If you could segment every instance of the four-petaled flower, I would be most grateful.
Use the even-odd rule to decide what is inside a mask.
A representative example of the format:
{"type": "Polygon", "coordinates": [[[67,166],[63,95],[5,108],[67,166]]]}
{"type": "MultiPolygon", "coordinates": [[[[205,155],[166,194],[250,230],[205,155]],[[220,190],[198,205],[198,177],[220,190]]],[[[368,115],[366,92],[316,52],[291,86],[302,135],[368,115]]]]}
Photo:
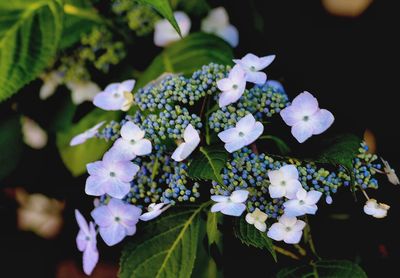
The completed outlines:
{"type": "Polygon", "coordinates": [[[389,182],[395,185],[399,185],[400,183],[399,179],[396,174],[394,169],[392,169],[388,162],[382,158],[381,159],[384,165],[384,171],[388,178],[389,182]]]}
{"type": "MultiPolygon", "coordinates": [[[[180,40],[181,38],[177,32],[167,19],[163,19],[156,22],[154,29],[154,43],[156,46],[163,47],[168,45],[173,42],[180,40]]],[[[181,11],[174,12],[174,16],[179,27],[182,37],[188,36],[190,29],[191,25],[191,21],[187,14],[181,11]]]]}
{"type": "Polygon", "coordinates": [[[275,58],[275,55],[271,55],[262,57],[259,57],[251,53],[246,55],[241,59],[234,59],[233,61],[243,69],[246,73],[246,81],[257,84],[261,85],[265,83],[267,79],[267,75],[261,71],[271,64],[275,58]]]}
{"type": "Polygon", "coordinates": [[[76,243],[79,251],[83,252],[83,269],[86,274],[90,276],[99,259],[99,254],[97,248],[96,232],[93,221],[88,224],[79,211],[75,209],[75,217],[80,229],[76,239],[76,243]]]}
{"type": "Polygon", "coordinates": [[[176,161],[179,162],[185,159],[196,149],[200,142],[200,138],[198,133],[196,129],[190,124],[185,128],[183,139],[184,137],[184,142],[183,142],[176,148],[171,157],[176,161]]]}
{"type": "Polygon", "coordinates": [[[139,220],[139,217],[141,213],[141,209],[133,205],[127,204],[120,200],[112,198],[107,205],[103,205],[98,207],[93,210],[91,214],[96,223],[99,227],[99,232],[102,238],[107,245],[110,246],[114,245],[122,241],[125,236],[132,236],[136,231],[136,225],[139,220]]]}
{"type": "Polygon", "coordinates": [[[276,198],[287,197],[288,199],[292,199],[296,198],[296,194],[298,190],[302,188],[302,186],[299,180],[299,174],[297,168],[293,165],[286,165],[277,170],[269,171],[268,176],[270,181],[269,192],[271,198],[276,198]]]}
{"type": "Polygon", "coordinates": [[[265,221],[266,221],[268,217],[267,214],[256,208],[252,213],[248,213],[245,218],[245,219],[247,222],[248,223],[255,226],[256,228],[262,232],[265,232],[267,227],[265,221]]]}
{"type": "Polygon", "coordinates": [[[89,139],[94,137],[97,133],[100,127],[104,125],[105,121],[102,121],[91,128],[78,135],[74,136],[70,142],[70,146],[73,146],[81,144],[85,142],[89,139]]]}
{"type": "Polygon", "coordinates": [[[225,144],[225,149],[230,153],[238,150],[254,142],[263,132],[264,128],[261,122],[256,121],[252,114],[248,114],[237,122],[235,127],[226,130],[219,133],[218,136],[225,144]]]}
{"type": "Polygon", "coordinates": [[[239,65],[235,65],[229,73],[228,77],[217,81],[217,85],[218,89],[222,91],[219,97],[219,105],[221,108],[226,106],[239,100],[243,94],[245,90],[246,84],[246,73],[239,65]]]}
{"type": "Polygon", "coordinates": [[[387,213],[390,208],[390,206],[386,204],[382,203],[378,203],[377,200],[373,199],[369,199],[364,206],[364,212],[368,215],[370,215],[376,218],[383,218],[387,216],[387,213]]]}
{"type": "Polygon", "coordinates": [[[215,195],[211,196],[211,199],[216,202],[218,202],[211,207],[211,212],[220,212],[226,215],[235,216],[239,216],[243,213],[247,206],[243,203],[247,200],[249,193],[247,190],[236,190],[229,196],[225,196],[215,195]]]}
{"type": "Polygon", "coordinates": [[[206,33],[210,33],[214,34],[218,36],[227,42],[233,47],[237,46],[239,42],[239,34],[237,28],[229,23],[229,17],[224,7],[219,7],[211,10],[207,16],[207,17],[202,20],[201,25],[201,30],[206,33]]]}
{"type": "Polygon", "coordinates": [[[287,215],[283,215],[279,218],[279,222],[273,224],[268,231],[267,236],[274,240],[279,241],[283,241],[288,244],[295,244],[299,243],[302,236],[302,231],[306,224],[303,220],[299,220],[295,217],[285,216],[287,215]]]}
{"type": "Polygon", "coordinates": [[[127,121],[122,127],[120,132],[121,136],[114,144],[113,147],[116,152],[120,153],[123,158],[127,160],[132,160],[137,156],[141,156],[145,155],[150,154],[152,150],[152,146],[149,140],[144,138],[145,134],[145,131],[141,130],[137,125],[130,121],[127,121]]]}
{"type": "Polygon", "coordinates": [[[325,109],[320,109],[317,99],[313,95],[308,92],[304,92],[300,94],[293,100],[292,104],[281,111],[280,115],[287,125],[291,126],[291,132],[300,144],[304,142],[313,135],[317,135],[322,133],[328,129],[334,122],[334,117],[332,113],[325,109]]]}
{"type": "Polygon", "coordinates": [[[149,211],[144,213],[138,218],[143,221],[148,221],[153,219],[157,217],[171,206],[170,204],[166,205],[165,203],[158,203],[160,204],[151,203],[147,209],[149,211]]]}
{"type": "Polygon", "coordinates": [[[67,89],[68,88],[71,92],[72,102],[77,105],[78,105],[86,101],[93,101],[94,98],[101,90],[97,84],[91,81],[81,80],[83,81],[70,81],[66,82],[67,89]]]}
{"type": "Polygon", "coordinates": [[[283,205],[285,209],[284,208],[284,213],[288,216],[301,216],[307,214],[315,214],[318,208],[316,204],[322,196],[321,192],[314,190],[308,191],[308,193],[305,189],[301,188],[296,192],[296,199],[286,201],[283,205]]]}
{"type": "Polygon", "coordinates": [[[130,184],[140,167],[130,161],[122,160],[117,152],[110,150],[104,156],[102,160],[87,164],[87,169],[90,176],[87,178],[85,190],[86,194],[96,196],[100,196],[106,194],[110,195],[112,197],[120,199],[124,197],[130,190],[130,184]]]}
{"type": "Polygon", "coordinates": [[[100,92],[95,96],[93,101],[94,105],[104,110],[115,111],[119,110],[126,111],[130,108],[133,102],[133,96],[131,92],[133,89],[135,84],[135,80],[127,80],[121,83],[113,83],[107,86],[104,91],[100,92]]]}

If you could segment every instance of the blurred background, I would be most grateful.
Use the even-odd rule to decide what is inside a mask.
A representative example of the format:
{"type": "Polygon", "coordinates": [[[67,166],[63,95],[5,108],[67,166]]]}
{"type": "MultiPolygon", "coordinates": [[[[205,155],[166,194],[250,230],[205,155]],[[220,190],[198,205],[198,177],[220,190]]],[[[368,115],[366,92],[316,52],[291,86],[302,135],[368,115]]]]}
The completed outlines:
{"type": "MultiPolygon", "coordinates": [[[[399,50],[398,35],[399,17],[393,1],[351,0],[272,1],[266,0],[236,1],[208,1],[212,7],[225,6],[231,21],[239,30],[240,38],[239,46],[235,51],[236,58],[250,52],[260,55],[277,54],[277,59],[268,69],[268,78],[281,81],[291,99],[304,90],[312,92],[319,100],[321,107],[329,109],[336,116],[336,122],[324,136],[328,137],[338,133],[351,132],[363,135],[368,129],[368,140],[377,153],[389,161],[395,170],[400,169],[400,133],[398,129],[398,74],[399,50]]],[[[49,132],[46,146],[39,151],[27,146],[23,150],[23,157],[14,171],[0,182],[0,217],[1,221],[0,242],[2,257],[0,264],[5,277],[74,277],[85,277],[81,270],[81,255],[75,247],[75,237],[78,230],[73,214],[76,207],[88,215],[94,200],[84,194],[85,176],[73,178],[62,163],[55,145],[54,135],[49,132]]],[[[348,259],[359,262],[370,277],[386,274],[396,273],[400,255],[400,203],[400,188],[390,185],[384,176],[380,181],[380,191],[369,191],[371,196],[392,206],[386,219],[374,219],[362,213],[363,199],[356,203],[346,188],[337,194],[332,205],[322,204],[317,216],[310,218],[316,247],[321,257],[348,259]]],[[[282,265],[293,264],[291,260],[281,257],[278,264],[274,265],[268,253],[244,246],[229,232],[225,232],[225,253],[216,263],[223,267],[225,277],[234,277],[244,268],[251,273],[247,276],[260,275],[270,278],[282,265]]],[[[0,117],[7,117],[11,112],[4,107],[15,101],[44,128],[50,126],[59,103],[69,95],[59,94],[50,99],[54,105],[43,104],[38,97],[41,82],[37,81],[24,89],[30,94],[20,94],[0,106],[0,117]]],[[[116,277],[121,246],[107,249],[102,241],[99,245],[101,257],[99,265],[92,277],[116,277]]],[[[154,48],[136,49],[131,61],[144,69],[159,50],[154,48]]],[[[300,147],[302,152],[312,151],[319,137],[315,137],[300,147]]],[[[77,114],[86,112],[92,106],[88,103],[79,107],[77,114]]],[[[296,149],[297,144],[291,139],[290,145],[296,149]]],[[[289,136],[287,127],[282,133],[289,136]]]]}

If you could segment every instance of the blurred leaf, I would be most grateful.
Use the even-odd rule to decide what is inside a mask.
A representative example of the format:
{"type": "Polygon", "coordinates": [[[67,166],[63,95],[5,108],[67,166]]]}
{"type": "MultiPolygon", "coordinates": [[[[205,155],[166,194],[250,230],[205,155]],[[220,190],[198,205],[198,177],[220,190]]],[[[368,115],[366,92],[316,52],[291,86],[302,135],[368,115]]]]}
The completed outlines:
{"type": "Polygon", "coordinates": [[[356,264],[349,261],[329,260],[324,260],[317,262],[313,265],[307,265],[296,267],[292,267],[286,268],[280,271],[276,276],[278,278],[304,278],[308,277],[331,278],[337,277],[344,278],[366,278],[367,276],[365,272],[356,264]]]}
{"type": "Polygon", "coordinates": [[[267,237],[267,234],[258,230],[254,226],[249,224],[245,221],[244,217],[240,217],[235,223],[234,232],[235,236],[240,239],[240,241],[248,246],[252,246],[258,248],[268,250],[271,254],[275,261],[277,261],[277,257],[271,239],[267,237]]]}
{"type": "Polygon", "coordinates": [[[198,207],[185,208],[184,210],[172,210],[156,220],[147,223],[140,235],[135,235],[131,242],[125,245],[121,255],[119,276],[120,278],[137,277],[145,278],[164,277],[179,277],[183,278],[190,277],[193,269],[201,232],[205,228],[200,226],[205,222],[201,220],[200,213],[210,203],[204,203],[198,207]]]}
{"type": "Polygon", "coordinates": [[[86,164],[100,159],[107,150],[111,146],[111,142],[107,142],[101,139],[93,138],[80,145],[71,147],[69,144],[71,140],[74,136],[79,134],[94,126],[96,124],[102,121],[109,121],[118,119],[120,115],[120,112],[105,112],[97,108],[84,117],[76,124],[63,131],[58,132],[57,135],[56,143],[62,159],[66,167],[69,169],[73,176],[78,176],[86,172],[86,164]]]}
{"type": "Polygon", "coordinates": [[[169,0],[137,0],[137,1],[148,5],[155,9],[158,12],[171,23],[171,24],[178,33],[180,36],[181,34],[180,29],[173,14],[173,12],[169,0]]]}
{"type": "Polygon", "coordinates": [[[151,81],[158,78],[162,73],[175,73],[190,74],[199,69],[204,65],[211,63],[211,62],[223,64],[232,64],[233,55],[231,47],[223,40],[213,35],[201,33],[194,33],[183,39],[172,44],[164,50],[160,55],[156,57],[137,82],[136,89],[138,89],[144,86],[151,81]]]}
{"type": "Polygon", "coordinates": [[[71,94],[65,94],[64,101],[58,108],[55,115],[52,117],[51,122],[49,128],[49,130],[55,132],[65,130],[69,128],[72,124],[72,121],[74,116],[77,109],[77,106],[73,103],[71,98],[71,94]]]}
{"type": "Polygon", "coordinates": [[[193,179],[198,179],[216,181],[222,185],[223,185],[223,181],[221,175],[220,176],[221,171],[225,166],[228,158],[228,154],[226,150],[219,146],[210,146],[208,147],[200,147],[190,164],[187,172],[189,177],[193,179]]]}
{"type": "Polygon", "coordinates": [[[191,15],[202,17],[204,17],[210,9],[210,7],[206,0],[172,0],[171,2],[174,9],[182,10],[191,15]]]}
{"type": "Polygon", "coordinates": [[[0,1],[0,101],[5,100],[24,86],[34,79],[47,67],[49,63],[55,56],[59,42],[62,30],[62,8],[60,0],[20,0],[4,1],[0,1]]]}
{"type": "Polygon", "coordinates": [[[63,22],[63,30],[62,37],[60,43],[60,48],[63,49],[67,48],[80,41],[82,35],[91,31],[93,27],[99,24],[104,24],[103,18],[101,18],[88,0],[65,0],[64,9],[65,14],[63,22]]]}
{"type": "Polygon", "coordinates": [[[7,176],[17,165],[20,159],[22,152],[23,146],[21,129],[20,118],[19,116],[14,116],[1,122],[0,123],[0,180],[7,176]]]}
{"type": "Polygon", "coordinates": [[[207,215],[207,223],[206,228],[208,240],[208,244],[211,245],[214,243],[218,246],[219,249],[222,253],[222,233],[219,231],[218,226],[221,223],[222,219],[222,214],[218,213],[214,213],[210,211],[209,211],[207,215]]]}

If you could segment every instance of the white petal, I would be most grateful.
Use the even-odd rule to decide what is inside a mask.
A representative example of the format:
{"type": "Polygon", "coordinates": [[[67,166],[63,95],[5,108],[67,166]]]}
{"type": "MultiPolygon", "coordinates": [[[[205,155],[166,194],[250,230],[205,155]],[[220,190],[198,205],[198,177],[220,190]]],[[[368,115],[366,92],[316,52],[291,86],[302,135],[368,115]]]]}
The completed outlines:
{"type": "Polygon", "coordinates": [[[122,127],[120,132],[122,138],[129,141],[129,140],[133,140],[137,141],[143,138],[144,138],[145,132],[139,128],[140,127],[130,121],[127,121],[122,127]]]}
{"type": "Polygon", "coordinates": [[[104,241],[108,246],[112,246],[122,241],[126,235],[124,227],[115,222],[111,225],[106,227],[101,227],[99,228],[99,232],[101,236],[104,241]]]}
{"type": "Polygon", "coordinates": [[[88,139],[86,134],[82,133],[84,134],[79,134],[72,138],[70,142],[70,146],[74,146],[79,145],[83,143],[88,139]]]}
{"type": "Polygon", "coordinates": [[[79,211],[75,209],[75,217],[80,229],[87,235],[89,235],[90,234],[89,229],[88,223],[87,222],[79,211]]]}
{"type": "Polygon", "coordinates": [[[268,237],[276,241],[282,241],[284,238],[286,233],[285,232],[285,227],[280,223],[274,223],[270,228],[267,234],[268,237]]]}
{"type": "Polygon", "coordinates": [[[196,129],[190,124],[185,128],[184,133],[184,139],[186,143],[192,143],[198,145],[200,141],[200,137],[196,129]]]}
{"type": "Polygon", "coordinates": [[[106,227],[112,225],[114,221],[113,216],[111,213],[111,212],[108,207],[108,206],[103,205],[94,209],[91,213],[92,218],[94,219],[96,224],[101,227],[106,227]]]}
{"type": "Polygon", "coordinates": [[[100,196],[104,194],[105,194],[104,184],[105,180],[103,180],[97,177],[91,176],[89,176],[86,181],[85,188],[85,192],[87,195],[96,196],[100,196]]]}
{"type": "Polygon", "coordinates": [[[207,16],[207,17],[202,20],[201,26],[201,30],[204,32],[209,33],[213,33],[217,30],[228,25],[229,23],[229,18],[227,12],[224,7],[219,7],[212,9],[207,16]]]}
{"type": "Polygon", "coordinates": [[[296,194],[298,190],[302,188],[300,181],[292,179],[292,180],[287,181],[286,184],[285,189],[286,187],[286,192],[285,197],[287,197],[289,199],[294,199],[296,198],[296,194]]]}
{"type": "Polygon", "coordinates": [[[251,213],[247,213],[245,218],[246,222],[252,225],[255,223],[255,219],[252,215],[251,213]]]}
{"type": "MultiPolygon", "coordinates": [[[[177,32],[169,22],[165,19],[159,21],[155,24],[154,41],[155,45],[162,47],[167,45],[173,42],[181,39],[177,32]]],[[[174,12],[174,16],[180,29],[183,38],[189,33],[189,31],[191,26],[191,22],[189,17],[183,12],[174,12]]]]}
{"type": "Polygon", "coordinates": [[[313,214],[314,215],[318,209],[317,205],[313,204],[314,205],[306,205],[302,206],[305,208],[303,208],[305,212],[305,213],[309,214],[313,214]]]}
{"type": "Polygon", "coordinates": [[[83,252],[87,247],[89,242],[86,237],[89,236],[81,229],[80,229],[76,238],[76,244],[79,251],[83,252]]]}
{"type": "Polygon", "coordinates": [[[123,182],[117,179],[113,179],[115,180],[108,180],[104,185],[104,189],[107,194],[114,198],[121,199],[130,192],[130,183],[128,182],[123,182]]]}
{"type": "Polygon", "coordinates": [[[111,151],[115,153],[118,153],[122,160],[131,160],[135,158],[137,156],[136,155],[133,149],[133,145],[128,141],[123,139],[124,138],[118,138],[114,143],[114,144],[110,150],[111,151]]]}
{"type": "Polygon", "coordinates": [[[313,126],[311,122],[311,121],[306,122],[304,121],[300,121],[293,125],[291,131],[292,134],[300,144],[304,142],[313,135],[313,126]]]}
{"type": "Polygon", "coordinates": [[[283,204],[285,208],[284,211],[285,215],[289,216],[290,217],[295,217],[304,215],[305,213],[304,209],[302,205],[300,205],[298,200],[288,200],[283,204]]]}
{"type": "Polygon", "coordinates": [[[225,143],[232,141],[233,138],[237,138],[239,135],[239,133],[237,129],[235,128],[230,128],[228,129],[223,131],[219,133],[218,132],[218,137],[225,143]]]}
{"type": "Polygon", "coordinates": [[[262,232],[265,232],[267,227],[265,222],[261,222],[257,221],[258,222],[255,222],[254,226],[259,230],[262,232]]]}
{"type": "Polygon", "coordinates": [[[313,134],[316,135],[320,134],[327,130],[333,123],[334,121],[334,117],[332,113],[325,109],[321,109],[311,117],[311,119],[313,126],[313,134]]]}
{"type": "Polygon", "coordinates": [[[123,95],[116,93],[103,91],[103,92],[98,93],[95,97],[93,101],[94,105],[104,110],[111,111],[116,111],[121,109],[125,100],[123,95]]]}
{"type": "Polygon", "coordinates": [[[224,78],[222,79],[221,79],[217,81],[217,85],[218,89],[222,91],[226,91],[231,90],[233,85],[232,81],[228,78],[224,78]]]}
{"type": "Polygon", "coordinates": [[[71,81],[66,83],[66,85],[71,92],[72,100],[74,104],[78,105],[86,101],[92,101],[94,98],[101,90],[98,85],[90,81],[86,81],[72,82],[71,81]]]}
{"type": "Polygon", "coordinates": [[[152,146],[151,142],[147,139],[143,139],[138,141],[133,145],[133,151],[137,156],[141,156],[150,154],[152,151],[152,146]]]}
{"type": "Polygon", "coordinates": [[[223,203],[224,205],[221,211],[223,214],[233,216],[239,216],[245,211],[246,207],[246,205],[242,203],[223,203]]]}
{"type": "Polygon", "coordinates": [[[289,126],[292,126],[301,121],[302,121],[304,116],[305,116],[304,111],[299,108],[295,106],[291,105],[281,110],[280,114],[285,123],[289,126]]]}
{"type": "Polygon", "coordinates": [[[218,202],[227,202],[229,199],[230,198],[226,196],[216,195],[212,195],[211,198],[213,201],[218,202]]]}
{"type": "Polygon", "coordinates": [[[278,170],[272,170],[267,173],[269,180],[271,184],[272,185],[281,187],[280,186],[281,183],[286,177],[283,176],[283,172],[282,172],[278,170]]]}
{"type": "Polygon", "coordinates": [[[302,231],[306,225],[306,223],[305,222],[301,220],[297,220],[295,224],[292,227],[293,230],[296,231],[302,231]]]}
{"type": "Polygon", "coordinates": [[[232,193],[230,197],[230,200],[236,203],[242,203],[246,201],[248,197],[249,193],[247,190],[236,190],[233,192],[232,193]]]}
{"type": "Polygon", "coordinates": [[[293,100],[292,105],[303,111],[305,113],[309,115],[311,115],[318,111],[319,107],[317,99],[311,94],[309,92],[305,91],[304,92],[300,94],[293,100]]]}
{"type": "Polygon", "coordinates": [[[298,180],[299,176],[299,174],[296,166],[294,165],[284,165],[279,169],[286,180],[290,179],[294,179],[298,180]]]}
{"type": "Polygon", "coordinates": [[[247,115],[239,120],[236,124],[236,129],[240,132],[242,132],[246,134],[248,133],[254,128],[256,120],[252,114],[247,114],[247,115]]]}
{"type": "Polygon", "coordinates": [[[184,157],[183,159],[182,154],[184,150],[186,147],[186,143],[181,143],[175,150],[172,155],[171,158],[176,161],[179,162],[184,160],[184,157]]]}
{"type": "Polygon", "coordinates": [[[229,25],[224,27],[225,28],[220,28],[216,31],[216,35],[220,37],[227,42],[234,48],[239,44],[239,33],[236,27],[230,24],[229,25]]]}
{"type": "Polygon", "coordinates": [[[154,211],[147,212],[142,214],[139,219],[143,221],[148,221],[153,219],[159,216],[162,212],[162,210],[152,210],[154,211]]]}
{"type": "Polygon", "coordinates": [[[243,92],[239,93],[239,92],[240,91],[231,89],[232,90],[225,91],[220,94],[218,102],[221,108],[233,103],[234,103],[239,100],[242,95],[244,91],[244,89],[243,88],[243,92]]]}
{"type": "Polygon", "coordinates": [[[211,212],[213,212],[213,213],[221,211],[222,209],[226,207],[226,203],[218,203],[214,204],[211,208],[211,212]]]}
{"type": "Polygon", "coordinates": [[[284,196],[286,192],[284,188],[285,187],[283,187],[279,185],[270,185],[268,189],[271,198],[280,198],[284,196]]]}
{"type": "Polygon", "coordinates": [[[320,199],[322,195],[322,193],[318,191],[314,190],[312,190],[307,193],[306,202],[308,204],[316,204],[320,199]]]}
{"type": "Polygon", "coordinates": [[[303,188],[299,188],[297,191],[296,196],[297,200],[301,200],[305,201],[307,197],[307,191],[303,188]]]}
{"type": "Polygon", "coordinates": [[[235,65],[231,70],[229,73],[229,79],[231,79],[233,83],[238,85],[241,83],[245,82],[246,73],[240,65],[235,65]]]}
{"type": "Polygon", "coordinates": [[[279,223],[280,223],[286,226],[286,227],[290,227],[294,226],[297,222],[297,221],[296,217],[290,217],[286,215],[282,215],[279,219],[279,223]]]}
{"type": "Polygon", "coordinates": [[[90,246],[90,248],[86,248],[86,249],[83,253],[83,269],[85,274],[90,276],[94,269],[97,264],[99,258],[99,254],[97,248],[94,246],[90,246]]]}
{"type": "Polygon", "coordinates": [[[46,131],[41,128],[38,123],[37,123],[33,120],[27,117],[23,116],[22,119],[22,127],[23,139],[24,143],[34,149],[41,149],[46,146],[48,139],[48,137],[46,131]]]}
{"type": "Polygon", "coordinates": [[[261,85],[265,84],[267,77],[266,73],[262,72],[247,72],[246,75],[246,80],[249,82],[256,84],[261,85]]]}
{"type": "Polygon", "coordinates": [[[118,88],[119,92],[123,93],[126,92],[132,92],[133,88],[134,88],[135,84],[136,81],[132,79],[130,80],[123,81],[122,84],[121,82],[118,88]]]}
{"type": "Polygon", "coordinates": [[[242,148],[246,145],[246,142],[244,140],[240,138],[236,138],[235,140],[229,142],[224,145],[225,149],[230,153],[234,152],[242,148]]]}
{"type": "Polygon", "coordinates": [[[264,130],[264,127],[261,122],[256,122],[251,131],[245,136],[246,138],[246,145],[249,145],[256,141],[262,134],[264,130]]]}
{"type": "Polygon", "coordinates": [[[261,57],[259,60],[259,68],[260,66],[259,70],[263,69],[267,67],[273,62],[276,57],[275,55],[269,55],[267,56],[261,57]]]}
{"type": "Polygon", "coordinates": [[[302,236],[302,232],[300,231],[291,231],[286,233],[284,238],[284,242],[288,244],[298,244],[300,241],[302,236]]]}
{"type": "Polygon", "coordinates": [[[248,69],[253,66],[253,67],[258,66],[259,62],[259,57],[255,55],[252,53],[247,53],[242,59],[234,61],[236,62],[245,68],[248,69]]]}

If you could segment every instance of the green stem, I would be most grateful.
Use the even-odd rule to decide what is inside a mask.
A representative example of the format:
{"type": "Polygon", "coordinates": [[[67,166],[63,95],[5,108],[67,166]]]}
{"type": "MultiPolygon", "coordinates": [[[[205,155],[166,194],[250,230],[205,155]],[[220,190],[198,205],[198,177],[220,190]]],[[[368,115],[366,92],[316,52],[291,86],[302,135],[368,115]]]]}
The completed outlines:
{"type": "Polygon", "coordinates": [[[313,240],[310,225],[307,216],[305,216],[305,219],[307,224],[304,231],[305,241],[309,245],[310,249],[315,256],[316,258],[321,259],[321,258],[318,254],[315,247],[313,240]]]}
{"type": "Polygon", "coordinates": [[[300,257],[295,254],[292,252],[277,246],[275,246],[273,247],[275,251],[283,255],[293,259],[296,260],[300,260],[300,257]]]}

